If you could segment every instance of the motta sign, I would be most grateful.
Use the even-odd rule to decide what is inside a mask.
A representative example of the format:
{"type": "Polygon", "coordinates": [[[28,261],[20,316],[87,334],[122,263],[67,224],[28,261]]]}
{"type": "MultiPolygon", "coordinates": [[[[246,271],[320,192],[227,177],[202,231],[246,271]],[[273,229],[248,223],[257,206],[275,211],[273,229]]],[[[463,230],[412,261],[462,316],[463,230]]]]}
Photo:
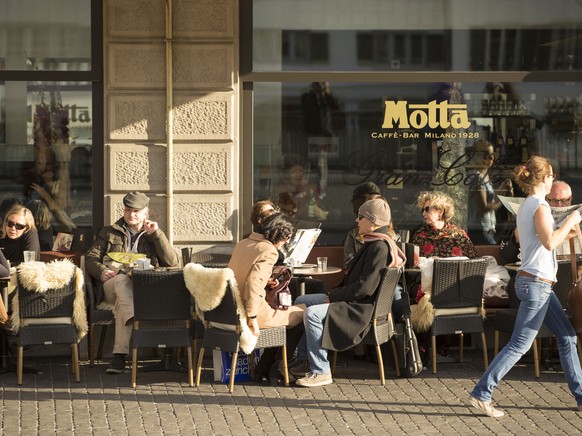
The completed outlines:
{"type": "Polygon", "coordinates": [[[439,103],[435,100],[425,104],[410,104],[406,101],[400,101],[396,102],[387,100],[385,103],[385,113],[382,128],[387,129],[395,128],[408,129],[413,128],[418,129],[429,128],[434,129],[439,127],[445,129],[451,127],[455,129],[467,129],[471,124],[468,119],[467,104],[452,104],[446,101],[443,101],[439,103]]]}

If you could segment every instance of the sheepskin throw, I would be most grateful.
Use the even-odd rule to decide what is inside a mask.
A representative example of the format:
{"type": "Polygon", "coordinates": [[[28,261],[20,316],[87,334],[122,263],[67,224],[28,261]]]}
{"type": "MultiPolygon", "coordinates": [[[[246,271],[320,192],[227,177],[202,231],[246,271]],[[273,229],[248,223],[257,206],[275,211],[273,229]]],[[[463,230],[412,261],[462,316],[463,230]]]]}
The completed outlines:
{"type": "MultiPolygon", "coordinates": [[[[74,276],[75,280],[75,294],[73,306],[73,315],[72,319],[77,331],[77,338],[79,341],[86,335],[88,328],[86,309],[85,303],[84,280],[82,271],[72,262],[68,259],[57,259],[48,263],[40,262],[28,262],[22,263],[17,267],[18,279],[20,285],[27,289],[37,293],[46,293],[48,290],[61,288],[67,285],[74,276]]],[[[18,298],[12,299],[12,328],[16,333],[20,328],[20,322],[18,298]]]]}
{"type": "MultiPolygon", "coordinates": [[[[195,299],[197,312],[201,319],[204,320],[203,312],[212,310],[219,306],[226,292],[227,284],[230,283],[230,287],[235,298],[241,329],[240,338],[240,347],[244,353],[249,354],[255,349],[257,338],[252,333],[248,326],[247,322],[246,313],[234,275],[234,272],[228,268],[206,268],[200,264],[192,263],[188,263],[184,268],[184,275],[185,285],[195,299]]],[[[215,329],[223,327],[214,325],[215,329]]]]}

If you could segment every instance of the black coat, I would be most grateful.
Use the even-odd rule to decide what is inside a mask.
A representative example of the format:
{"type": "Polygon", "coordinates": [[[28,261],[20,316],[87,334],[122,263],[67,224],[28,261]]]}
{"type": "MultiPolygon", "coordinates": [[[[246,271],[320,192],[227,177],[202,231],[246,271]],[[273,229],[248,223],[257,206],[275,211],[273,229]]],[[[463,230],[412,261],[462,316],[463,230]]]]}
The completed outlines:
{"type": "Polygon", "coordinates": [[[343,351],[360,343],[370,329],[370,323],[373,315],[375,294],[380,283],[382,270],[392,261],[388,245],[383,239],[371,242],[366,242],[362,248],[357,252],[341,285],[330,292],[330,304],[325,325],[322,342],[322,347],[330,350],[343,351]]]}

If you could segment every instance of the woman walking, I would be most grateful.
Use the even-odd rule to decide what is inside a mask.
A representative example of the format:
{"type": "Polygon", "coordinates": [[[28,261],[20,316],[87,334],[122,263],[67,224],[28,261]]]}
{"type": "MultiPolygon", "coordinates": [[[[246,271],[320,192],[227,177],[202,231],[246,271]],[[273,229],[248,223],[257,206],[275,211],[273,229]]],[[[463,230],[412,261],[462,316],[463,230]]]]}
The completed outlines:
{"type": "Polygon", "coordinates": [[[557,341],[562,368],[570,390],[576,399],[578,410],[582,410],[582,371],[577,353],[575,332],[552,288],[556,280],[557,263],[554,251],[569,236],[574,236],[574,226],[580,225],[581,217],[579,211],[574,211],[566,218],[561,227],[556,228],[545,196],[550,192],[555,175],[550,164],[545,158],[534,156],[523,165],[516,167],[514,174],[515,180],[528,197],[520,206],[517,216],[517,227],[521,242],[522,263],[517,275],[515,285],[516,293],[520,301],[514,329],[510,341],[495,358],[469,396],[469,403],[480,411],[489,416],[498,418],[504,415],[502,411],[494,408],[492,401],[492,392],[499,382],[531,346],[543,322],[551,330],[557,341]]]}

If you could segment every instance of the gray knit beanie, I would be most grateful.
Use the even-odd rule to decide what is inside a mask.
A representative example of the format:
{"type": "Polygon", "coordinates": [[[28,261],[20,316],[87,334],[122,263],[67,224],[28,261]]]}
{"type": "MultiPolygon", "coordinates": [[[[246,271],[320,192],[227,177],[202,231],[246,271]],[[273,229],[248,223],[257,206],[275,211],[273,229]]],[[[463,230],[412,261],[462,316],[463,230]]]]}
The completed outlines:
{"type": "Polygon", "coordinates": [[[358,210],[358,214],[366,218],[376,225],[381,227],[389,225],[391,221],[391,213],[390,208],[388,204],[385,200],[381,199],[374,199],[365,202],[358,210]]]}

